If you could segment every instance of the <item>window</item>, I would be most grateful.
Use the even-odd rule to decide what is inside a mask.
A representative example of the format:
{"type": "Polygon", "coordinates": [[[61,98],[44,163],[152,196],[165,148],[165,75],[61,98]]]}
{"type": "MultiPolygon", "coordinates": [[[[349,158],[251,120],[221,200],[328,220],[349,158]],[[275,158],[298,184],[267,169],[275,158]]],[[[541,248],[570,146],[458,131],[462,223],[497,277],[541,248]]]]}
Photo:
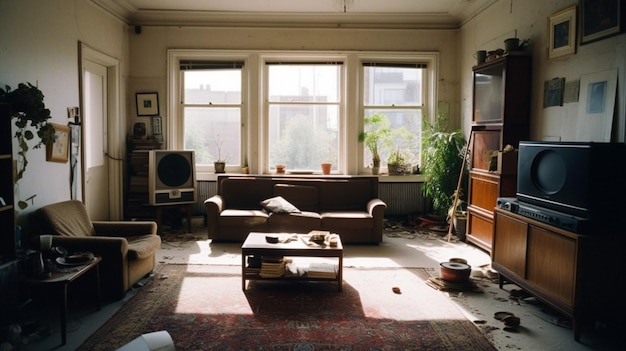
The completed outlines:
{"type": "Polygon", "coordinates": [[[319,171],[321,163],[332,163],[332,170],[337,170],[337,161],[339,140],[338,136],[341,96],[340,92],[342,72],[342,63],[289,63],[267,62],[267,95],[268,127],[269,169],[273,169],[278,164],[285,164],[288,170],[305,171],[319,171]]]}
{"type": "MultiPolygon", "coordinates": [[[[393,151],[399,151],[407,156],[409,163],[416,165],[420,164],[422,123],[424,103],[424,75],[427,65],[420,63],[390,63],[367,61],[362,63],[363,88],[363,117],[379,114],[384,116],[389,120],[392,131],[389,145],[380,145],[381,167],[385,167],[387,159],[393,151]]],[[[363,157],[365,167],[371,165],[372,156],[370,151],[365,147],[363,157]]]]}
{"type": "Polygon", "coordinates": [[[333,174],[369,174],[371,161],[369,151],[358,140],[358,133],[364,129],[364,117],[374,114],[385,114],[394,130],[407,132],[393,138],[393,142],[381,154],[383,173],[388,155],[395,150],[404,150],[413,166],[420,164],[422,117],[431,117],[436,98],[435,89],[438,54],[434,53],[307,52],[194,50],[170,49],[168,53],[168,99],[165,136],[168,148],[195,150],[197,168],[200,178],[214,172],[213,162],[220,158],[227,159],[227,172],[239,172],[242,165],[247,162],[254,173],[274,173],[276,164],[286,164],[287,171],[321,173],[320,163],[331,162],[333,174]]]}
{"type": "Polygon", "coordinates": [[[241,132],[242,110],[242,72],[243,62],[195,61],[181,61],[180,66],[181,81],[184,88],[182,92],[183,137],[185,150],[195,150],[196,166],[207,169],[211,167],[215,161],[224,161],[229,165],[241,165],[241,132]]]}

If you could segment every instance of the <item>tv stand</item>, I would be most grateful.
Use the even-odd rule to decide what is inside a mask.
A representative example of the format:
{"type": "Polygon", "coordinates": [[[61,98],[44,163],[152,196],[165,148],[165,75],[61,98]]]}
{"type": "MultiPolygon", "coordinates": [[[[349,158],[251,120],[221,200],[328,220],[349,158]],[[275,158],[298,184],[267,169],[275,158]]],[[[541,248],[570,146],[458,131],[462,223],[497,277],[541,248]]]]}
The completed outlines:
{"type": "Polygon", "coordinates": [[[581,235],[499,208],[495,208],[493,248],[492,249],[492,267],[500,274],[499,283],[500,289],[507,280],[517,285],[543,302],[572,319],[574,338],[579,342],[582,327],[586,322],[597,321],[607,322],[618,319],[626,306],[621,291],[614,286],[626,273],[622,258],[626,235],[620,227],[609,233],[595,233],[591,235],[581,235]]]}

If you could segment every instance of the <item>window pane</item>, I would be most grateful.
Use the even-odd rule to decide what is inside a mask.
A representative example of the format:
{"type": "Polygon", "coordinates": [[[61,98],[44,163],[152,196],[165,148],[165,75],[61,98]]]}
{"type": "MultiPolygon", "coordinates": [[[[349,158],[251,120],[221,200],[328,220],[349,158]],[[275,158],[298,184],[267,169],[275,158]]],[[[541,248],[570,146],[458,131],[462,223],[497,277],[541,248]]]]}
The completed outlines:
{"type": "Polygon", "coordinates": [[[186,107],[184,110],[184,137],[185,143],[184,148],[188,150],[195,150],[196,165],[211,165],[220,158],[226,161],[228,165],[240,165],[241,161],[240,108],[214,108],[186,107]],[[217,150],[219,146],[222,150],[217,150]]]}
{"type": "Polygon", "coordinates": [[[299,64],[295,65],[282,64],[268,65],[270,81],[269,79],[269,102],[285,101],[294,102],[339,102],[339,87],[341,66],[332,64],[310,65],[299,64]]]}
{"type": "MultiPolygon", "coordinates": [[[[392,151],[397,150],[403,151],[408,157],[408,161],[413,165],[419,165],[421,154],[422,113],[422,109],[365,109],[365,115],[368,116],[375,114],[381,114],[385,116],[389,119],[392,131],[391,138],[391,144],[386,147],[382,147],[379,151],[381,159],[381,167],[386,167],[387,159],[392,151]]],[[[372,156],[370,150],[364,147],[364,167],[371,166],[372,156]]]]}
{"type": "Polygon", "coordinates": [[[401,106],[418,106],[422,105],[422,68],[388,67],[364,66],[364,82],[365,86],[364,93],[364,104],[371,106],[390,106],[394,105],[401,106]]]}
{"type": "Polygon", "coordinates": [[[271,105],[269,111],[269,167],[273,170],[276,164],[285,164],[288,170],[303,170],[320,171],[320,163],[327,162],[332,163],[333,170],[337,170],[338,140],[338,116],[339,110],[337,105],[324,106],[302,105],[271,105]]]}
{"type": "Polygon", "coordinates": [[[230,70],[224,69],[219,70],[195,71],[184,71],[184,91],[183,104],[241,104],[241,69],[236,69],[230,70]]]}

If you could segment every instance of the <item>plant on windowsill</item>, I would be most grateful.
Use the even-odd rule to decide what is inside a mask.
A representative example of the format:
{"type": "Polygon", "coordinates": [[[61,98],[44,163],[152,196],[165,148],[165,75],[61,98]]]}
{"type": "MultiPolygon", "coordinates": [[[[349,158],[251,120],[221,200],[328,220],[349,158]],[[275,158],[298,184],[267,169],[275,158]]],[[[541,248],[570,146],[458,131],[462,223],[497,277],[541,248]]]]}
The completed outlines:
{"type": "Polygon", "coordinates": [[[222,158],[222,148],[224,143],[223,138],[222,140],[219,134],[217,134],[214,140],[218,156],[218,157],[216,161],[214,161],[214,165],[215,173],[225,173],[226,159],[227,158],[222,158]]]}
{"type": "Polygon", "coordinates": [[[372,156],[372,174],[378,174],[380,165],[380,152],[384,149],[390,147],[392,143],[392,133],[391,124],[388,118],[382,114],[374,114],[364,118],[364,131],[358,134],[358,141],[364,143],[369,150],[372,156]]]}
{"type": "Polygon", "coordinates": [[[387,164],[388,170],[389,175],[403,175],[411,173],[411,165],[408,161],[408,156],[405,152],[400,150],[401,149],[397,149],[391,153],[387,160],[387,164]]]}
{"type": "MultiPolygon", "coordinates": [[[[467,162],[467,160],[463,160],[464,150],[466,146],[466,141],[461,130],[447,131],[447,117],[439,115],[434,123],[424,122],[424,131],[422,141],[422,161],[423,159],[422,171],[426,178],[423,188],[424,194],[431,198],[433,203],[433,213],[440,215],[446,215],[453,203],[453,196],[457,188],[459,176],[459,171],[463,162],[467,162]]],[[[461,189],[467,189],[467,174],[464,174],[461,189]]],[[[468,167],[464,167],[464,172],[467,173],[468,167]]]]}

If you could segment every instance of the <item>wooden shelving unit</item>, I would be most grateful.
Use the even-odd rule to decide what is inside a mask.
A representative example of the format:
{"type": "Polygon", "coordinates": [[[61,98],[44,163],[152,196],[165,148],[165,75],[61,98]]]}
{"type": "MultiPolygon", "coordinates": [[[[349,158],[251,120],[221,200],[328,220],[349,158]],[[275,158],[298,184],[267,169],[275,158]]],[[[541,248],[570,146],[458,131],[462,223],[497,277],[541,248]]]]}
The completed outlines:
{"type": "Polygon", "coordinates": [[[472,126],[477,127],[473,135],[471,149],[471,167],[469,176],[468,213],[466,240],[491,253],[493,236],[494,218],[494,209],[498,197],[514,197],[516,192],[517,172],[516,160],[509,160],[509,167],[498,170],[492,161],[493,152],[502,151],[506,145],[511,145],[517,150],[520,141],[529,139],[531,71],[531,57],[527,55],[507,55],[473,67],[474,82],[473,111],[472,126]]]}
{"type": "Polygon", "coordinates": [[[149,200],[148,174],[149,170],[149,159],[148,155],[150,150],[161,149],[162,143],[154,141],[132,140],[127,140],[128,157],[127,164],[127,181],[125,195],[125,219],[129,220],[138,219],[156,219],[156,214],[153,206],[148,206],[149,200]]]}

